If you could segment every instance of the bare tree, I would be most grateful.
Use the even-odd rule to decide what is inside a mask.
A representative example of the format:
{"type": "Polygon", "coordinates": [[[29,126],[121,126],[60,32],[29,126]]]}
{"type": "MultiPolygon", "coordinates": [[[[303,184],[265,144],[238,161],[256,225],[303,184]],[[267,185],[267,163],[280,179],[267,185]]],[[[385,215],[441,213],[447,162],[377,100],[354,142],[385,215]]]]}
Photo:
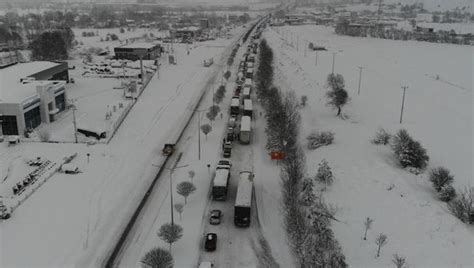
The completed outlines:
{"type": "Polygon", "coordinates": [[[393,257],[392,261],[396,266],[398,268],[403,268],[407,267],[406,264],[406,258],[402,256],[397,255],[399,254],[394,254],[393,257]]]}
{"type": "Polygon", "coordinates": [[[450,172],[447,168],[441,167],[438,167],[431,169],[429,176],[430,181],[432,182],[433,186],[437,192],[440,192],[443,187],[452,183],[454,179],[454,178],[450,173],[450,172]]]}
{"type": "Polygon", "coordinates": [[[175,205],[174,203],[174,209],[179,213],[179,217],[181,221],[181,215],[184,209],[184,204],[180,203],[176,203],[175,205]]]}
{"type": "Polygon", "coordinates": [[[229,70],[224,73],[224,77],[227,81],[230,77],[231,75],[231,73],[229,70]]]}
{"type": "Polygon", "coordinates": [[[364,223],[365,230],[364,237],[364,238],[362,239],[367,240],[367,236],[366,238],[368,230],[370,229],[373,222],[373,221],[374,220],[369,217],[367,217],[364,223]]]}
{"type": "Polygon", "coordinates": [[[387,244],[388,242],[387,236],[385,234],[381,233],[377,236],[375,242],[377,246],[377,253],[376,257],[377,259],[380,255],[380,252],[381,248],[387,244]]]}
{"type": "Polygon", "coordinates": [[[170,252],[167,250],[160,248],[153,248],[153,249],[146,253],[144,257],[141,259],[141,263],[147,267],[160,268],[172,268],[173,266],[173,258],[170,252]]]}
{"type": "Polygon", "coordinates": [[[463,222],[467,223],[472,224],[474,223],[474,187],[467,188],[467,186],[463,191],[458,194],[457,198],[448,203],[448,207],[453,215],[454,215],[458,218],[463,222]]]}
{"type": "Polygon", "coordinates": [[[192,183],[193,181],[193,179],[195,175],[195,171],[191,170],[190,171],[189,169],[188,174],[191,180],[192,183]]]}
{"type": "MultiPolygon", "coordinates": [[[[220,107],[218,105],[214,105],[210,107],[209,106],[209,110],[206,114],[207,117],[211,122],[215,120],[216,117],[220,111],[220,107]]],[[[222,97],[223,99],[223,96],[222,97]]]]}
{"type": "Polygon", "coordinates": [[[347,103],[348,99],[348,94],[344,87],[345,87],[344,83],[344,79],[341,74],[333,75],[335,74],[330,74],[329,73],[327,81],[329,87],[330,85],[331,89],[331,90],[327,92],[327,96],[329,100],[328,104],[333,106],[338,109],[337,116],[341,115],[342,107],[347,103]]]}
{"type": "Polygon", "coordinates": [[[182,182],[177,185],[177,190],[178,194],[182,195],[185,199],[185,204],[187,204],[187,197],[196,190],[196,188],[193,183],[187,181],[183,181],[185,182],[182,182]]]}
{"type": "Polygon", "coordinates": [[[159,231],[157,235],[164,241],[169,244],[170,250],[171,252],[171,248],[172,244],[178,240],[182,237],[183,229],[182,227],[176,224],[166,223],[161,226],[159,231]]]}
{"type": "Polygon", "coordinates": [[[205,134],[206,138],[207,141],[207,135],[212,131],[212,127],[208,124],[205,124],[201,126],[201,129],[204,134],[205,134]]]}

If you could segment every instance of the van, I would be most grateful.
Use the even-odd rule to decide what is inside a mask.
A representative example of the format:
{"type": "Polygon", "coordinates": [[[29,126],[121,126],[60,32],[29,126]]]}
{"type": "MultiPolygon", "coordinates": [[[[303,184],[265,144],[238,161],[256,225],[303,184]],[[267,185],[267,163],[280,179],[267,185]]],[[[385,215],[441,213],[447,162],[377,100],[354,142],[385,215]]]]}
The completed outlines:
{"type": "Polygon", "coordinates": [[[80,172],[78,167],[74,165],[70,164],[63,164],[61,167],[61,169],[64,173],[69,174],[76,174],[80,172]]]}

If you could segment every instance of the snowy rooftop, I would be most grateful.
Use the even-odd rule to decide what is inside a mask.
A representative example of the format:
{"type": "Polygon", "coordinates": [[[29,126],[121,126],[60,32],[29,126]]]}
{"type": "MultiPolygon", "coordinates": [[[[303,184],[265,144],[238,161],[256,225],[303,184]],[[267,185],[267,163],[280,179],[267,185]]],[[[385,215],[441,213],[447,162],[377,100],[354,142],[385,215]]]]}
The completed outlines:
{"type": "Polygon", "coordinates": [[[244,110],[252,110],[252,100],[248,99],[245,99],[244,102],[244,110]]]}
{"type": "Polygon", "coordinates": [[[214,186],[222,187],[227,186],[228,180],[229,170],[227,169],[220,169],[216,170],[216,175],[214,179],[214,186]]]}
{"type": "Polygon", "coordinates": [[[22,63],[10,66],[0,70],[0,102],[17,102],[36,94],[36,86],[42,84],[40,81],[36,81],[33,83],[24,84],[20,83],[20,78],[25,78],[31,75],[39,72],[53,67],[59,65],[59,63],[50,62],[44,61],[36,61],[38,62],[22,63]]]}
{"type": "Polygon", "coordinates": [[[239,106],[239,102],[240,102],[238,98],[232,98],[231,102],[231,106],[239,106]]]}
{"type": "Polygon", "coordinates": [[[156,43],[140,42],[136,42],[134,43],[128,44],[121,46],[118,47],[121,48],[137,48],[150,49],[160,44],[156,43]]]}
{"type": "Polygon", "coordinates": [[[253,180],[251,176],[252,174],[253,173],[246,171],[240,173],[240,178],[237,191],[235,206],[248,207],[252,206],[251,205],[252,196],[253,190],[253,180]]]}

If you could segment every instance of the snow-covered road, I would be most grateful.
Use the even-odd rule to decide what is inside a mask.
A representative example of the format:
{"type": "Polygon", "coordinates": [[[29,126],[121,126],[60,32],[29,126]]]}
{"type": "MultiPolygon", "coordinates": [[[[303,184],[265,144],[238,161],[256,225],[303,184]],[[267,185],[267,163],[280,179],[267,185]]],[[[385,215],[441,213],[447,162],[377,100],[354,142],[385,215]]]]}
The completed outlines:
{"type": "MultiPolygon", "coordinates": [[[[152,165],[161,162],[161,146],[174,136],[186,116],[188,105],[200,95],[200,90],[207,81],[209,74],[219,67],[206,68],[202,67],[203,59],[222,54],[223,48],[199,46],[186,55],[185,47],[177,46],[179,65],[163,65],[160,71],[160,78],[154,77],[108,146],[98,145],[90,147],[83,145],[67,145],[67,150],[79,151],[80,155],[77,161],[84,161],[85,152],[91,153],[91,163],[84,164],[83,173],[72,177],[60,174],[55,176],[18,209],[9,221],[3,222],[0,230],[1,238],[1,267],[25,267],[32,266],[65,267],[77,266],[81,267],[100,266],[143,194],[156,172],[152,165]]],[[[215,40],[222,45],[230,44],[230,40],[215,40]]]]}

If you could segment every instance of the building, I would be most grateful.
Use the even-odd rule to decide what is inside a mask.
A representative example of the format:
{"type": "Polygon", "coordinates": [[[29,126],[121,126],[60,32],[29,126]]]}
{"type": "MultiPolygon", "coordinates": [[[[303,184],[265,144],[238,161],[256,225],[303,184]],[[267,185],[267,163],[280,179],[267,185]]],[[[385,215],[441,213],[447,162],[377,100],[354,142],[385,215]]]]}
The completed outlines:
{"type": "Polygon", "coordinates": [[[209,20],[207,19],[200,19],[200,28],[203,29],[208,29],[209,27],[209,20]]]}
{"type": "Polygon", "coordinates": [[[162,48],[160,44],[140,42],[134,42],[136,43],[129,44],[114,48],[115,58],[117,59],[121,59],[136,60],[140,59],[147,60],[154,60],[161,56],[162,48]]]}
{"type": "Polygon", "coordinates": [[[32,62],[28,63],[21,63],[0,69],[0,88],[2,89],[0,93],[0,125],[1,134],[6,135],[24,135],[26,130],[36,128],[42,123],[49,123],[56,120],[58,115],[66,109],[66,97],[65,86],[68,79],[68,66],[66,62],[62,63],[48,62],[32,62]]]}
{"type": "Polygon", "coordinates": [[[174,30],[171,31],[171,37],[175,39],[179,39],[186,40],[194,39],[200,36],[202,31],[201,30],[199,27],[191,26],[190,27],[186,27],[174,30]]]}

